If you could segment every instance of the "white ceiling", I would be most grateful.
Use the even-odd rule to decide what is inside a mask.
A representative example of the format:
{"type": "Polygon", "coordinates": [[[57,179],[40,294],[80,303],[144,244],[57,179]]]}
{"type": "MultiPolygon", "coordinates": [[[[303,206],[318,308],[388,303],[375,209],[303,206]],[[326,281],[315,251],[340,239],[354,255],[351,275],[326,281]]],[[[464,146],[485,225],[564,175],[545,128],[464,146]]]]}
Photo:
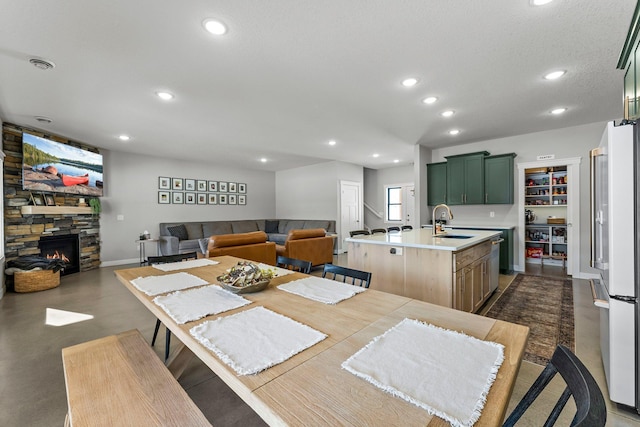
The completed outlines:
{"type": "Polygon", "coordinates": [[[632,0],[557,0],[545,6],[531,7],[528,0],[224,0],[220,1],[192,0],[170,1],[0,0],[0,117],[5,121],[39,129],[101,148],[274,171],[336,159],[375,168],[411,163],[415,144],[440,147],[621,118],[623,71],[615,69],[636,3],[632,0]],[[203,31],[202,20],[215,17],[230,27],[226,36],[217,37],[203,31]],[[28,63],[33,56],[55,62],[55,68],[44,72],[28,63]],[[542,79],[543,74],[556,69],[568,70],[566,76],[553,82],[542,79]],[[177,95],[172,102],[159,101],[154,92],[164,89],[177,95]],[[413,75],[421,80],[412,90],[401,86],[400,80],[413,75]],[[437,103],[425,106],[420,100],[429,94],[440,97],[437,103]],[[563,116],[551,116],[548,111],[559,106],[569,108],[563,116]],[[54,121],[50,124],[38,123],[33,116],[47,116],[54,121]],[[457,113],[447,120],[438,113],[451,108],[457,113]],[[446,134],[452,127],[462,130],[456,138],[446,134]],[[132,135],[128,143],[116,139],[119,134],[132,135]],[[331,148],[326,142],[332,138],[338,142],[331,148]]]}

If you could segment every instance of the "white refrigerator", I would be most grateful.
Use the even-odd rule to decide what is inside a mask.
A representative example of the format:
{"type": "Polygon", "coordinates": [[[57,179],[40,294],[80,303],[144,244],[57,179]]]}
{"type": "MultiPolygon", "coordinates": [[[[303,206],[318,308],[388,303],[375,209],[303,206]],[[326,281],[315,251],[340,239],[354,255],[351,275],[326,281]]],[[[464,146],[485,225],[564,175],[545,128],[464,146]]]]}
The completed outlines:
{"type": "Polygon", "coordinates": [[[639,397],[639,323],[638,298],[639,294],[638,261],[639,240],[638,231],[639,214],[637,205],[640,198],[638,182],[639,130],[635,123],[625,122],[618,124],[608,122],[599,147],[591,151],[591,266],[599,270],[601,276],[591,282],[595,305],[600,307],[600,335],[602,356],[610,400],[639,410],[640,406],[639,397]]]}

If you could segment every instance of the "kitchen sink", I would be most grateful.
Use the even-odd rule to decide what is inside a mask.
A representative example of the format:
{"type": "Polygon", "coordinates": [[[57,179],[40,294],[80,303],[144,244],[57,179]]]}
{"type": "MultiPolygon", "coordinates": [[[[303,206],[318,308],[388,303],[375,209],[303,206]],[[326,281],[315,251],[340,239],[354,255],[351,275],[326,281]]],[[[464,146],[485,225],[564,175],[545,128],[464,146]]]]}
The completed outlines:
{"type": "Polygon", "coordinates": [[[452,235],[446,234],[448,235],[442,235],[437,237],[445,238],[458,239],[468,239],[473,237],[475,236],[467,235],[452,235]]]}

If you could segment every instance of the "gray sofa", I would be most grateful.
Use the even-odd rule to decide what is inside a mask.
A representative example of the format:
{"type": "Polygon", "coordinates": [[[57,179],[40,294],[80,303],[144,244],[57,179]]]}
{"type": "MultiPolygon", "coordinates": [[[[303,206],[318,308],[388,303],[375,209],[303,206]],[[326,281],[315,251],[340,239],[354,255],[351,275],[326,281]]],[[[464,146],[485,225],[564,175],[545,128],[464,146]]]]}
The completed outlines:
{"type": "Polygon", "coordinates": [[[169,255],[196,251],[202,253],[206,253],[209,236],[217,235],[243,233],[258,231],[263,231],[267,233],[269,241],[272,241],[279,245],[283,245],[290,230],[299,229],[324,228],[328,234],[335,234],[335,220],[260,219],[255,220],[208,221],[198,222],[175,222],[159,224],[159,247],[161,255],[169,255]]]}

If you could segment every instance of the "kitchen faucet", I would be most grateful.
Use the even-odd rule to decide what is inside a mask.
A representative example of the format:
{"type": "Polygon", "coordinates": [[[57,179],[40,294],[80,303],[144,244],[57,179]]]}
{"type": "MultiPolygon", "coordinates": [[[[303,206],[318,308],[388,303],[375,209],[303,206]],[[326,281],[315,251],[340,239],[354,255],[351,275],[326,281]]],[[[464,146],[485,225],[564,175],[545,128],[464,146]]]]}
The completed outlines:
{"type": "Polygon", "coordinates": [[[445,208],[447,211],[449,216],[449,220],[452,220],[454,217],[449,207],[445,204],[440,204],[436,206],[435,206],[432,213],[432,235],[435,236],[445,233],[442,230],[442,226],[438,223],[439,227],[436,227],[436,213],[439,208],[445,208]]]}

